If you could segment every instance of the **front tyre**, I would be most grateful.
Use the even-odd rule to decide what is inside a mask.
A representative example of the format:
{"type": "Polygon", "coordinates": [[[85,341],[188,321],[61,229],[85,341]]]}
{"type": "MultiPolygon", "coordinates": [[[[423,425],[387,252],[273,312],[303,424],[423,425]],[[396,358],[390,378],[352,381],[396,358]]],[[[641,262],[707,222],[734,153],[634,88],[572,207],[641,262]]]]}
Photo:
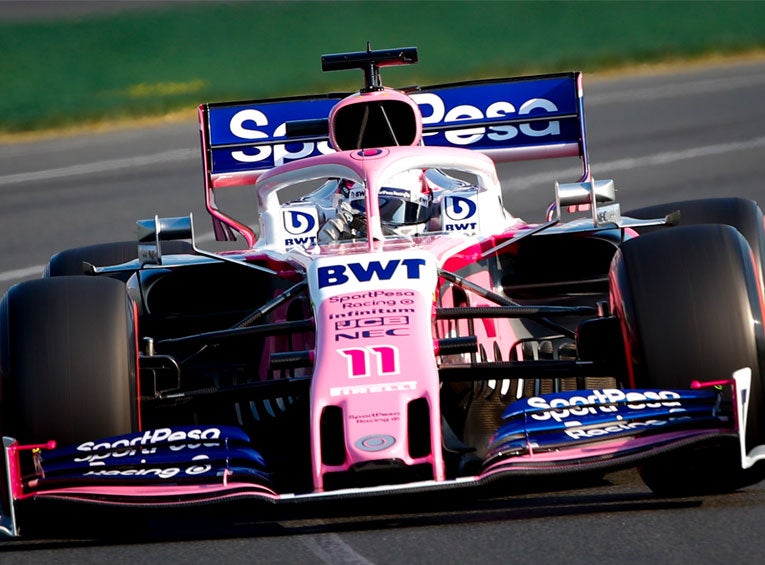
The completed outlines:
{"type": "Polygon", "coordinates": [[[20,443],[43,442],[53,439],[62,445],[128,433],[137,429],[136,341],[133,306],[127,296],[124,283],[113,279],[77,276],[28,281],[12,287],[0,302],[0,366],[2,393],[0,428],[3,434],[16,438],[20,443]]]}
{"type": "MultiPolygon", "coordinates": [[[[636,388],[688,389],[692,380],[716,380],[730,378],[734,370],[749,366],[752,370],[752,385],[747,426],[747,449],[765,442],[765,392],[763,385],[765,339],[762,307],[756,271],[750,246],[737,230],[727,225],[708,224],[677,227],[647,234],[626,242],[614,258],[611,271],[611,295],[612,309],[621,323],[624,337],[630,385],[636,388]]],[[[680,453],[647,463],[642,470],[643,479],[653,491],[662,495],[693,494],[730,491],[757,480],[753,471],[742,472],[735,451],[728,445],[700,451],[680,453]]]]}

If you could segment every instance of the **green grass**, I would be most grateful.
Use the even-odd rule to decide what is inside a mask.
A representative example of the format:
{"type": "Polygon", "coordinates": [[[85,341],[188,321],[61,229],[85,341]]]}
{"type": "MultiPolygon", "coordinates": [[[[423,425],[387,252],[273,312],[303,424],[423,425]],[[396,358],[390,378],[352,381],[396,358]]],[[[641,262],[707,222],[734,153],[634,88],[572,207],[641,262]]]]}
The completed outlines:
{"type": "Polygon", "coordinates": [[[590,72],[629,64],[742,52],[765,48],[765,1],[600,1],[384,1],[376,2],[331,2],[319,1],[196,3],[108,16],[36,22],[0,22],[0,72],[5,90],[0,98],[0,133],[46,129],[78,123],[159,114],[185,108],[191,113],[200,102],[356,89],[361,82],[361,72],[321,73],[320,54],[362,50],[369,40],[373,48],[418,46],[421,63],[415,66],[383,70],[383,83],[393,86],[574,69],[590,72]]]}

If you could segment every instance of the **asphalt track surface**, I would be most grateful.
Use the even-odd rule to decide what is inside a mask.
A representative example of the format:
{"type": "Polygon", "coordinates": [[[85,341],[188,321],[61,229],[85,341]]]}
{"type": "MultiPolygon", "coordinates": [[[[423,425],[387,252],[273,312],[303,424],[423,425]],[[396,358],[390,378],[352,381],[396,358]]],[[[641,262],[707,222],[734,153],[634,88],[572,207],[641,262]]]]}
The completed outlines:
{"type": "MultiPolygon", "coordinates": [[[[632,471],[623,471],[577,489],[560,483],[547,485],[546,490],[502,493],[497,499],[453,499],[443,496],[431,499],[397,500],[378,505],[346,505],[312,509],[303,514],[254,514],[235,507],[224,513],[135,516],[128,514],[108,515],[84,527],[72,540],[56,530],[43,537],[0,542],[0,562],[29,563],[67,562],[312,563],[560,563],[721,563],[752,560],[760,562],[765,554],[762,525],[765,520],[765,483],[731,495],[675,499],[655,498],[632,471]]],[[[49,256],[60,249],[104,241],[134,238],[136,219],[194,213],[196,230],[206,248],[216,249],[203,208],[197,127],[192,118],[182,123],[0,145],[0,287],[2,291],[18,281],[39,276],[49,256]]],[[[585,97],[592,167],[595,178],[615,178],[622,210],[663,201],[735,194],[765,203],[765,109],[761,94],[765,85],[765,61],[751,61],[608,78],[585,78],[585,97]]],[[[576,164],[555,161],[501,166],[506,205],[513,213],[529,220],[540,220],[553,195],[553,181],[574,181],[578,175],[576,164]]],[[[232,194],[230,204],[240,210],[244,219],[255,219],[255,196],[232,194]]],[[[80,524],[77,515],[63,515],[61,527],[80,524]]]]}

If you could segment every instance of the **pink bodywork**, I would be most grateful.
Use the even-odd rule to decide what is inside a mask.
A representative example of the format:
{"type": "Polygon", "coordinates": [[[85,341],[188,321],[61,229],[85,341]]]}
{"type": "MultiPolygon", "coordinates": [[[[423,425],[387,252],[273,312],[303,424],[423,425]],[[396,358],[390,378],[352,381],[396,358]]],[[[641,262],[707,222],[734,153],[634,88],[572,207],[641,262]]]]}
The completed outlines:
{"type": "MultiPolygon", "coordinates": [[[[406,464],[431,463],[435,480],[444,480],[439,401],[440,383],[433,348],[432,325],[433,307],[432,296],[435,289],[436,276],[434,262],[427,265],[418,264],[419,259],[412,258],[413,264],[397,266],[403,276],[416,274],[422,286],[380,287],[377,283],[354,285],[354,291],[338,294],[322,294],[315,308],[317,338],[314,371],[312,379],[312,403],[311,416],[313,477],[315,490],[323,490],[323,476],[325,472],[344,471],[357,464],[383,459],[400,461],[406,464]],[[346,457],[342,465],[328,466],[321,462],[320,416],[328,405],[342,408],[346,457]],[[431,447],[428,456],[415,458],[410,455],[408,436],[408,406],[411,401],[424,398],[429,406],[431,447]]],[[[358,265],[375,258],[369,255],[353,256],[358,265]]],[[[330,258],[329,263],[336,265],[336,261],[330,258]]],[[[403,262],[407,258],[391,260],[403,262]]]]}
{"type": "MultiPolygon", "coordinates": [[[[256,247],[299,263],[307,272],[316,330],[311,396],[312,473],[315,491],[323,491],[325,473],[342,472],[369,462],[397,461],[406,465],[430,464],[434,481],[445,480],[439,400],[440,388],[434,327],[434,308],[439,282],[437,271],[448,259],[452,268],[475,263],[482,244],[493,245],[494,236],[436,235],[410,239],[384,237],[380,221],[377,192],[385,178],[403,170],[450,165],[470,171],[480,179],[481,196],[501,203],[499,186],[493,162],[482,154],[451,148],[392,147],[373,150],[356,150],[303,159],[262,174],[256,186],[261,206],[262,236],[256,247]],[[299,180],[316,176],[335,176],[363,181],[367,188],[368,241],[297,249],[279,249],[276,231],[280,221],[278,192],[299,180]],[[327,408],[335,406],[342,410],[344,462],[329,466],[322,461],[321,418],[327,408]],[[424,398],[428,406],[430,449],[426,455],[413,456],[410,451],[408,411],[411,402],[424,398]]],[[[494,205],[493,217],[486,213],[494,235],[509,223],[518,223],[494,205]]],[[[512,342],[515,336],[505,331],[505,338],[512,342]]],[[[497,333],[493,327],[488,331],[496,341],[497,333]]]]}

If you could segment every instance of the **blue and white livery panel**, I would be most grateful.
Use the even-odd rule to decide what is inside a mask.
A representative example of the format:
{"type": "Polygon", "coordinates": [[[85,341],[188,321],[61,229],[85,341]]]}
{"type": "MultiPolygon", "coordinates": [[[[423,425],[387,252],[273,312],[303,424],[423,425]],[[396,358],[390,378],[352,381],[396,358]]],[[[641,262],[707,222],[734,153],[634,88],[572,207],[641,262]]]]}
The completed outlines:
{"type": "MultiPolygon", "coordinates": [[[[583,112],[583,103],[580,72],[521,78],[478,81],[441,85],[419,89],[409,93],[421,110],[423,126],[423,143],[428,146],[460,147],[484,152],[497,161],[506,161],[560,157],[580,157],[584,165],[584,177],[588,173],[583,112]]],[[[288,122],[316,121],[328,118],[331,108],[347,95],[336,93],[324,95],[201,105],[207,172],[212,178],[233,173],[258,173],[298,159],[333,152],[325,130],[292,138],[288,133],[288,122]]]]}

